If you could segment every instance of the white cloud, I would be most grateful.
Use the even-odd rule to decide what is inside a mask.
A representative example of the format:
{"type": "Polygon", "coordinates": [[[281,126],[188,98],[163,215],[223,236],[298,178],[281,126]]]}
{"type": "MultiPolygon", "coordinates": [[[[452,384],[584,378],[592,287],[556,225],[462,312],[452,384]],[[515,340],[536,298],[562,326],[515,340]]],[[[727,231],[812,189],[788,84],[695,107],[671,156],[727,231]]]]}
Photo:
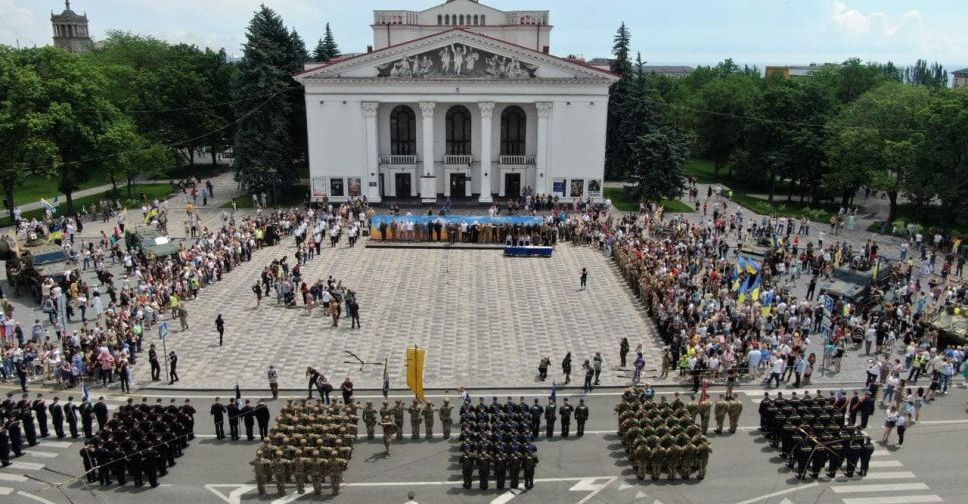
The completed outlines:
{"type": "Polygon", "coordinates": [[[833,6],[833,12],[830,19],[833,24],[848,34],[855,37],[870,36],[877,38],[893,38],[904,30],[921,27],[921,13],[914,9],[894,17],[879,11],[867,13],[849,7],[845,1],[834,1],[833,6]]]}

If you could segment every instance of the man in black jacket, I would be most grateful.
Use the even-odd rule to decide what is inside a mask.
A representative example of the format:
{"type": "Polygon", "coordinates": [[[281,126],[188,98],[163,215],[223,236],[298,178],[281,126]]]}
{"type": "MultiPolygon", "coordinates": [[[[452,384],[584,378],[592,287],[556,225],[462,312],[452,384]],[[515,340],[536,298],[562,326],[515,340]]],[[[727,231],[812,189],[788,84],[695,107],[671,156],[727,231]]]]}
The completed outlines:
{"type": "Polygon", "coordinates": [[[861,422],[861,428],[866,429],[868,424],[869,417],[875,412],[875,400],[871,392],[868,391],[865,395],[860,406],[861,422]]]}
{"type": "Polygon", "coordinates": [[[227,407],[227,411],[230,429],[230,438],[234,441],[240,439],[239,427],[239,423],[241,411],[234,398],[230,398],[230,401],[227,407]]]}
{"type": "Polygon", "coordinates": [[[217,441],[225,438],[224,430],[224,416],[226,412],[225,406],[220,403],[220,398],[216,397],[215,401],[211,407],[210,412],[214,419],[216,437],[217,441]]]}
{"type": "Polygon", "coordinates": [[[59,439],[63,439],[65,436],[63,425],[64,419],[64,411],[62,405],[59,404],[59,398],[55,396],[52,403],[48,408],[54,428],[55,433],[59,439]]]}
{"type": "Polygon", "coordinates": [[[265,440],[268,435],[268,426],[271,416],[264,400],[260,400],[254,411],[254,415],[258,423],[260,436],[261,440],[265,440]]]}
{"type": "Polygon", "coordinates": [[[94,414],[98,423],[99,432],[103,430],[106,423],[107,423],[109,415],[108,413],[108,409],[103,396],[100,396],[98,400],[93,407],[94,414]]]}
{"type": "Polygon", "coordinates": [[[253,413],[254,409],[250,404],[250,400],[247,399],[240,411],[240,414],[244,423],[247,440],[251,441],[254,440],[253,428],[254,426],[254,420],[253,413]]]}
{"type": "Polygon", "coordinates": [[[37,398],[32,402],[32,408],[35,413],[39,428],[40,437],[45,438],[49,436],[48,427],[48,413],[47,406],[43,398],[43,394],[37,394],[37,398]]]}

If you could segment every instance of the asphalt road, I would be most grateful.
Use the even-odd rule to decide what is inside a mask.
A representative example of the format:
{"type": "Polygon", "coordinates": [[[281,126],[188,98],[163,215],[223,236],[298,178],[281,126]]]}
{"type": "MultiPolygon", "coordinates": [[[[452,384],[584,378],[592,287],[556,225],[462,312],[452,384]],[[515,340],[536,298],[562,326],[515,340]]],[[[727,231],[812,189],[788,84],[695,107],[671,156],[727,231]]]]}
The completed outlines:
{"type": "MultiPolygon", "coordinates": [[[[956,388],[923,409],[921,422],[909,429],[904,449],[878,446],[868,479],[848,481],[840,475],[836,481],[799,482],[776,460],[774,451],[758,436],[756,405],[763,392],[751,391],[742,394],[744,405],[738,433],[731,435],[710,435],[713,449],[706,480],[638,482],[614,432],[616,421],[612,408],[617,400],[617,392],[592,393],[585,399],[592,412],[584,438],[541,438],[537,443],[539,460],[535,489],[519,494],[489,490],[465,490],[460,486],[456,439],[406,440],[394,444],[392,457],[385,458],[381,439],[357,441],[341,496],[297,494],[291,484],[287,496],[257,496],[249,464],[259,443],[214,441],[214,428],[207,413],[211,397],[190,396],[200,414],[195,422],[198,438],[156,489],[135,489],[130,483],[124,487],[89,487],[71,479],[80,472],[79,444],[45,440],[11,467],[0,470],[0,502],[18,504],[54,503],[93,504],[160,502],[205,504],[259,502],[323,501],[341,503],[405,503],[408,491],[414,491],[420,504],[464,502],[501,504],[536,503],[584,504],[589,503],[777,503],[877,504],[968,501],[959,460],[964,450],[964,436],[968,431],[968,418],[965,414],[965,389],[956,388]]],[[[878,438],[882,415],[879,411],[870,424],[869,433],[878,438]]],[[[113,408],[123,403],[123,398],[113,396],[108,399],[113,408]]],[[[282,400],[270,403],[273,413],[281,406],[282,400]]],[[[363,401],[371,399],[379,404],[380,397],[359,397],[363,401]]],[[[544,399],[547,391],[536,391],[544,399]]],[[[506,394],[497,394],[503,403],[506,394]]],[[[439,403],[443,396],[431,397],[439,403]]]]}

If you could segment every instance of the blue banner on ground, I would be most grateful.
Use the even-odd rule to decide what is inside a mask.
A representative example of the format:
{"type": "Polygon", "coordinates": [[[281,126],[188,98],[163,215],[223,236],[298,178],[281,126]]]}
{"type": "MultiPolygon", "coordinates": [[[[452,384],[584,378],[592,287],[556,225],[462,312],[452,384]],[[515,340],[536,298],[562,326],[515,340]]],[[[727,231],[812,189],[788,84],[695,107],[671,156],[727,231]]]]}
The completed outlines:
{"type": "Polygon", "coordinates": [[[455,215],[441,216],[403,216],[380,215],[374,216],[370,219],[371,227],[378,228],[382,222],[388,226],[395,221],[398,223],[409,221],[419,224],[426,224],[429,222],[440,222],[444,224],[454,223],[459,225],[465,222],[469,225],[479,224],[480,225],[486,224],[499,225],[529,225],[540,226],[543,222],[542,217],[526,216],[512,216],[500,217],[478,216],[455,215]]]}

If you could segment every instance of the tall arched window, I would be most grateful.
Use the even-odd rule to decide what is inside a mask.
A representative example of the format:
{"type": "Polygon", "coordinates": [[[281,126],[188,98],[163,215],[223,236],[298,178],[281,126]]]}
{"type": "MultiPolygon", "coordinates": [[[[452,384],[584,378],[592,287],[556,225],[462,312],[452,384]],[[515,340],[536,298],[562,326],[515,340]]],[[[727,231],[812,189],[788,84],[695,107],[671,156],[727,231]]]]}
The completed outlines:
{"type": "Polygon", "coordinates": [[[474,25],[478,25],[478,21],[479,19],[478,15],[474,15],[473,18],[473,23],[474,25]]]}
{"type": "Polygon", "coordinates": [[[464,25],[464,15],[460,15],[459,18],[459,23],[460,25],[464,25]]]}
{"type": "Polygon", "coordinates": [[[527,117],[525,113],[519,106],[512,106],[507,108],[502,112],[501,119],[501,155],[526,155],[526,148],[527,117]]]}
{"type": "Polygon", "coordinates": [[[391,150],[391,155],[416,155],[416,124],[414,111],[409,107],[404,105],[400,105],[393,109],[390,116],[390,128],[391,150]]]}
{"type": "Polygon", "coordinates": [[[471,127],[471,115],[468,109],[463,106],[458,105],[449,109],[446,115],[446,153],[449,155],[471,155],[472,132],[471,127]]]}
{"type": "Polygon", "coordinates": [[[450,15],[448,14],[444,16],[444,23],[445,25],[449,25],[450,23],[450,15]]]}
{"type": "Polygon", "coordinates": [[[438,25],[442,25],[443,23],[443,19],[442,15],[438,15],[437,19],[438,25]]]}

